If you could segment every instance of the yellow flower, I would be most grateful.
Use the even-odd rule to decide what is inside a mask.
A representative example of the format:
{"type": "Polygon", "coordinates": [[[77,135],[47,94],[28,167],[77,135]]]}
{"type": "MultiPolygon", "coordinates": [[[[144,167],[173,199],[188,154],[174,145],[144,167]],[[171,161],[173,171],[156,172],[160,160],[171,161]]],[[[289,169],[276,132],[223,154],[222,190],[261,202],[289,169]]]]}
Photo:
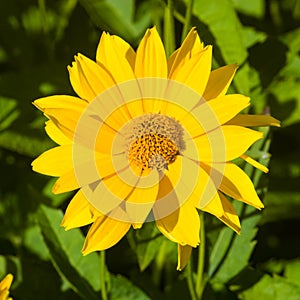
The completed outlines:
{"type": "Polygon", "coordinates": [[[239,218],[226,195],[260,209],[263,205],[258,197],[251,181],[245,173],[231,161],[240,157],[263,171],[268,170],[244,153],[256,141],[262,137],[262,133],[246,128],[250,126],[279,125],[278,121],[270,116],[239,115],[240,111],[249,106],[249,98],[239,94],[225,95],[237,69],[237,65],[227,65],[211,72],[212,46],[203,46],[195,29],[191,30],[181,47],[167,59],[163,45],[156,29],[152,28],[146,32],[136,52],[121,38],[103,33],[97,50],[96,63],[79,53],[75,58],[75,62],[68,68],[72,87],[80,98],[64,95],[47,97],[34,101],[35,106],[41,110],[49,120],[46,123],[46,132],[59,146],[45,152],[32,163],[33,170],[47,175],[59,177],[52,190],[56,194],[79,189],[67,208],[62,224],[66,230],[91,224],[83,249],[83,254],[112,247],[127,233],[131,226],[137,230],[145,222],[155,220],[158,228],[167,238],[178,244],[178,269],[182,269],[188,260],[192,248],[199,244],[200,223],[198,209],[211,213],[235,231],[240,232],[239,218]]]}
{"type": "Polygon", "coordinates": [[[9,290],[13,280],[13,276],[12,274],[8,274],[0,283],[0,300],[12,300],[12,298],[7,296],[9,296],[9,290]]]}

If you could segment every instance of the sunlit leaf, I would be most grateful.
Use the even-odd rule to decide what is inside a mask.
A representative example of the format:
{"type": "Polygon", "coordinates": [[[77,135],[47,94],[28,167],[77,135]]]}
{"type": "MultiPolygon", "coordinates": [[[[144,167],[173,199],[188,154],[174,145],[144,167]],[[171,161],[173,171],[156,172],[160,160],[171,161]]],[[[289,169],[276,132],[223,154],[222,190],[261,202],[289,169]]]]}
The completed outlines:
{"type": "Polygon", "coordinates": [[[49,208],[41,204],[37,214],[38,219],[45,242],[48,248],[53,262],[59,273],[67,279],[72,286],[74,290],[80,294],[83,299],[98,299],[95,290],[99,290],[100,286],[99,280],[98,269],[99,264],[97,253],[90,254],[89,256],[83,257],[80,251],[82,247],[84,238],[78,230],[73,230],[69,232],[65,232],[63,228],[59,226],[62,219],[62,214],[60,210],[49,208]]]}

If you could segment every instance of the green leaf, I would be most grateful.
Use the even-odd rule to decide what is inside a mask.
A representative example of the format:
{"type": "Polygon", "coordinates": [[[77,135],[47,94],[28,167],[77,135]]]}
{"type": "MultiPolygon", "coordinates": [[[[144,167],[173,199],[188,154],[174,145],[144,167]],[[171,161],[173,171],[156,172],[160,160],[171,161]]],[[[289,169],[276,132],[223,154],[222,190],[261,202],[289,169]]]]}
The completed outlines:
{"type": "Polygon", "coordinates": [[[17,153],[31,157],[37,156],[46,150],[53,146],[53,142],[49,139],[47,140],[43,140],[27,135],[11,130],[7,130],[0,133],[0,147],[17,153]]]}
{"type": "Polygon", "coordinates": [[[111,284],[110,300],[150,300],[150,298],[142,292],[139,288],[132,284],[129,280],[124,277],[120,275],[114,276],[110,276],[111,284]]]}
{"type": "Polygon", "coordinates": [[[296,285],[300,288],[300,284],[299,280],[300,276],[300,260],[298,259],[293,261],[292,261],[287,264],[285,270],[284,274],[288,281],[295,284],[296,285]]]}
{"type": "Polygon", "coordinates": [[[115,1],[99,0],[80,0],[81,5],[85,8],[87,12],[96,26],[100,27],[101,29],[120,36],[126,40],[131,43],[136,43],[137,39],[145,30],[150,20],[150,12],[145,14],[144,18],[146,22],[133,23],[134,1],[132,0],[115,1]]]}
{"type": "Polygon", "coordinates": [[[99,275],[98,272],[99,260],[96,253],[83,257],[80,251],[84,239],[79,230],[74,229],[70,232],[66,232],[59,226],[62,219],[62,213],[60,210],[54,209],[41,205],[37,212],[38,221],[46,244],[49,250],[54,265],[58,271],[71,285],[74,290],[84,299],[98,299],[97,295],[94,291],[100,289],[99,275]]]}
{"type": "Polygon", "coordinates": [[[290,282],[285,278],[275,275],[272,277],[269,275],[264,275],[259,282],[254,285],[254,286],[239,294],[239,298],[245,300],[261,299],[268,300],[280,300],[284,299],[293,300],[298,300],[300,293],[300,287],[290,282]]]}
{"type": "MultiPolygon", "coordinates": [[[[241,224],[242,229],[240,235],[234,234],[233,240],[230,239],[229,233],[224,230],[225,233],[219,236],[217,243],[215,245],[210,258],[210,263],[214,268],[210,267],[209,273],[210,275],[216,270],[214,277],[214,281],[225,283],[241,272],[248,264],[249,259],[256,243],[253,239],[255,236],[257,231],[256,226],[260,217],[260,214],[255,214],[250,217],[245,217],[241,224]],[[216,265],[217,263],[212,261],[215,259],[219,264],[217,269],[216,265]],[[227,244],[230,244],[230,247],[228,248],[227,244]]],[[[251,206],[245,206],[245,215],[249,215],[253,214],[254,210],[251,206]]]]}
{"type": "Polygon", "coordinates": [[[235,0],[233,1],[236,9],[240,12],[249,16],[257,18],[263,18],[265,13],[265,4],[264,0],[252,0],[251,2],[242,0],[235,0]]]}
{"type": "Polygon", "coordinates": [[[160,247],[163,237],[158,230],[154,221],[150,223],[145,223],[141,229],[136,231],[136,250],[138,261],[141,271],[145,270],[155,257],[160,247]]]}
{"type": "Polygon", "coordinates": [[[17,103],[15,99],[8,98],[2,97],[0,95],[0,131],[2,131],[8,127],[9,127],[12,122],[17,119],[19,115],[19,111],[16,109],[17,103]]]}
{"type": "MultiPolygon", "coordinates": [[[[243,33],[242,26],[235,11],[232,1],[228,0],[217,0],[215,1],[195,1],[194,7],[193,9],[194,15],[198,17],[199,21],[206,24],[215,39],[216,45],[220,50],[225,63],[227,64],[234,63],[241,65],[247,60],[247,51],[243,33]]],[[[241,79],[235,80],[235,83],[239,92],[248,94],[249,90],[247,75],[246,72],[241,79]]]]}

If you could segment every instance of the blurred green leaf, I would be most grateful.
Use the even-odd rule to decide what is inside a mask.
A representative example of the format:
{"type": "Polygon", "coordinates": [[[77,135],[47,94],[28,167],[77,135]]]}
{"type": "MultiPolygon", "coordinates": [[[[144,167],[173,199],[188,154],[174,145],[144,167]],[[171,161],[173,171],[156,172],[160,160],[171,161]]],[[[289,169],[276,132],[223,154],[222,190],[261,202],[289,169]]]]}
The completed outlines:
{"type": "Polygon", "coordinates": [[[299,287],[300,287],[300,280],[299,282],[300,276],[300,259],[289,262],[287,264],[284,272],[284,276],[286,277],[289,282],[293,283],[299,287]]]}
{"type": "Polygon", "coordinates": [[[59,226],[62,219],[62,214],[60,210],[54,209],[41,205],[37,213],[38,219],[45,242],[48,248],[54,264],[59,273],[67,279],[72,286],[73,289],[84,299],[98,299],[97,295],[94,290],[100,290],[99,274],[98,273],[99,260],[96,253],[90,254],[89,256],[83,257],[80,251],[83,244],[84,239],[79,230],[74,229],[69,232],[65,232],[64,229],[59,226]]]}
{"type": "Polygon", "coordinates": [[[143,227],[135,232],[136,242],[136,250],[138,261],[141,271],[145,270],[155,257],[161,245],[163,237],[158,230],[155,222],[148,223],[143,224],[143,227]]]}
{"type": "Polygon", "coordinates": [[[135,44],[137,40],[144,32],[149,23],[150,19],[150,12],[146,13],[142,18],[146,21],[134,23],[134,1],[132,0],[117,1],[97,0],[80,0],[81,5],[84,7],[96,26],[113,34],[119,35],[129,42],[135,44]]]}
{"type": "MultiPolygon", "coordinates": [[[[238,18],[234,8],[233,2],[229,0],[219,0],[215,1],[195,1],[193,11],[195,16],[197,16],[200,22],[205,23],[208,27],[215,39],[215,45],[219,47],[223,58],[226,64],[235,63],[242,65],[245,61],[247,57],[247,51],[243,33],[242,26],[238,18]]],[[[242,77],[235,81],[235,83],[239,92],[247,94],[249,93],[249,89],[247,77],[247,73],[245,72],[242,77]]]]}
{"type": "Polygon", "coordinates": [[[111,285],[110,300],[150,300],[150,298],[142,292],[139,288],[132,284],[129,280],[124,277],[120,275],[114,276],[113,274],[110,278],[111,282],[111,285]]]}
{"type": "Polygon", "coordinates": [[[240,12],[248,16],[249,16],[261,19],[264,16],[265,12],[265,5],[264,0],[252,0],[251,2],[249,1],[239,0],[235,0],[233,1],[236,9],[240,12]]]}
{"type": "Polygon", "coordinates": [[[0,132],[9,127],[11,123],[15,121],[18,117],[19,116],[19,112],[16,108],[17,104],[17,101],[14,99],[2,97],[0,95],[0,132]]]}
{"type": "Polygon", "coordinates": [[[293,300],[298,300],[300,293],[300,287],[290,282],[285,278],[275,275],[272,277],[269,275],[264,275],[259,282],[254,285],[254,286],[239,294],[239,298],[245,300],[261,299],[268,300],[280,300],[284,299],[293,300]]]}
{"type": "Polygon", "coordinates": [[[35,254],[39,257],[44,260],[48,260],[49,258],[49,252],[43,239],[40,229],[40,227],[36,226],[31,226],[27,228],[26,228],[24,232],[23,241],[24,246],[28,248],[31,252],[35,254]]]}

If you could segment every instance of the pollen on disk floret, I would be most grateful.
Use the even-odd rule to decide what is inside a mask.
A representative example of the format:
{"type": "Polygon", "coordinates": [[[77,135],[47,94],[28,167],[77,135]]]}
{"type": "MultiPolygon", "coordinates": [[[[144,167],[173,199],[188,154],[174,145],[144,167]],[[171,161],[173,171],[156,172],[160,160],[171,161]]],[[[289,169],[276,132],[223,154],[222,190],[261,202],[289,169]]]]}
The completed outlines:
{"type": "Polygon", "coordinates": [[[179,122],[168,116],[154,113],[150,113],[138,117],[132,120],[124,127],[122,131],[125,136],[126,142],[128,161],[141,169],[152,169],[156,168],[159,171],[167,168],[169,164],[175,161],[177,155],[179,155],[185,148],[183,137],[184,132],[182,127],[179,122]]]}

